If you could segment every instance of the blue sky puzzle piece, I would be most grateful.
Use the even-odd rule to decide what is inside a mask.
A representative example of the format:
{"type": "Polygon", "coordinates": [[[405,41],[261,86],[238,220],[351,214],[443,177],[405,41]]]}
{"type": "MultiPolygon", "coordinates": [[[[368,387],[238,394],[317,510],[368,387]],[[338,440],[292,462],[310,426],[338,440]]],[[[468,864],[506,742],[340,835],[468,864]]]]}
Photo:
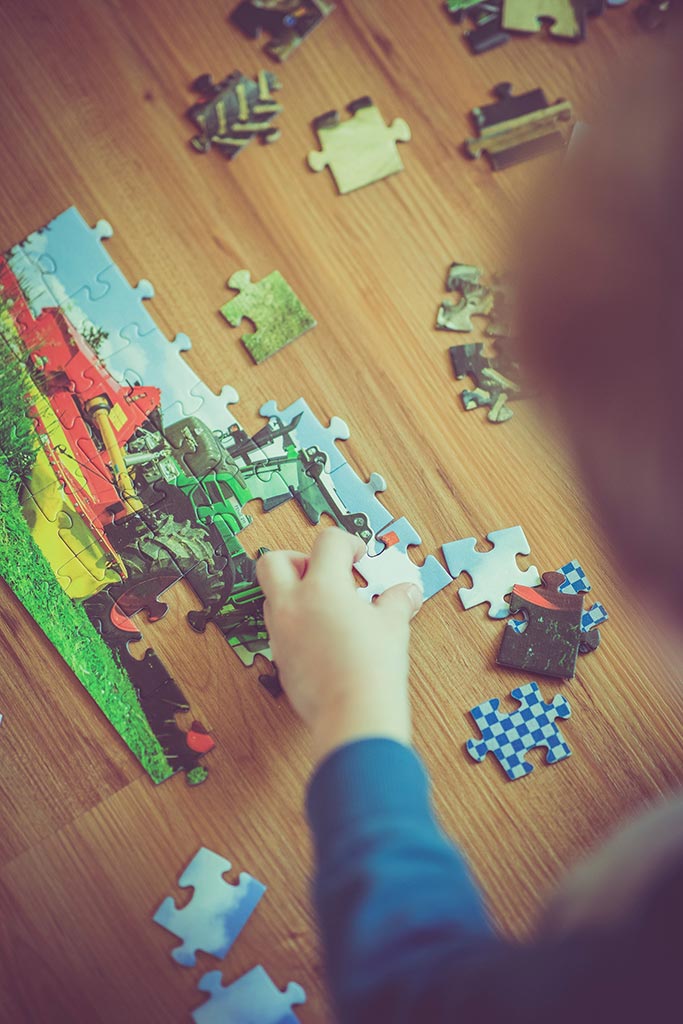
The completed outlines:
{"type": "Polygon", "coordinates": [[[198,987],[200,991],[210,993],[211,998],[192,1013],[194,1024],[298,1024],[299,1018],[292,1012],[292,1005],[306,1002],[306,996],[302,987],[291,981],[284,992],[278,989],[262,966],[257,966],[239,978],[229,986],[223,987],[220,971],[209,972],[201,978],[198,987]]]}

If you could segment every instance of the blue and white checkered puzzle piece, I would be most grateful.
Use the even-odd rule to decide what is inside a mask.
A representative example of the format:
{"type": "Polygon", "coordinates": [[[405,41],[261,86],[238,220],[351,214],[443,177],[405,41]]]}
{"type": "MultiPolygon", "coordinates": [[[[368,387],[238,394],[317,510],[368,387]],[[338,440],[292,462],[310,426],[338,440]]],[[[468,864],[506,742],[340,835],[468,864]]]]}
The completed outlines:
{"type": "Polygon", "coordinates": [[[228,986],[222,987],[220,971],[209,972],[201,978],[198,987],[200,991],[210,993],[211,998],[192,1013],[194,1024],[299,1024],[299,1020],[292,1010],[292,1005],[305,1003],[306,997],[303,987],[295,983],[290,983],[284,992],[279,990],[262,966],[257,966],[228,986]]]}
{"type": "Polygon", "coordinates": [[[231,862],[203,846],[187,866],[179,881],[180,887],[194,887],[193,897],[187,905],[178,909],[173,898],[167,897],[161,904],[154,915],[153,920],[183,940],[183,944],[172,951],[171,955],[176,962],[184,966],[194,966],[196,962],[196,951],[201,950],[220,958],[224,957],[238,936],[265,892],[265,886],[246,873],[240,874],[237,886],[223,880],[223,874],[231,869],[231,862]]]}
{"type": "MultiPolygon", "coordinates": [[[[560,593],[575,595],[591,591],[591,584],[578,560],[574,559],[560,567],[557,571],[565,576],[565,581],[558,588],[560,593]]],[[[592,606],[583,612],[581,622],[581,632],[584,633],[608,620],[609,616],[604,606],[596,601],[592,606]]],[[[517,620],[513,618],[509,620],[508,626],[519,635],[525,631],[527,624],[526,620],[517,620]]]]}
{"type": "Polygon", "coordinates": [[[609,617],[607,611],[601,603],[595,602],[590,608],[583,613],[581,621],[581,632],[586,632],[608,620],[609,617]]]}
{"type": "Polygon", "coordinates": [[[499,708],[500,702],[496,697],[473,708],[470,712],[481,732],[481,740],[467,740],[467,751],[473,759],[481,762],[489,751],[497,758],[510,780],[514,781],[532,772],[534,766],[526,761],[524,756],[527,751],[539,747],[547,747],[546,763],[554,763],[570,756],[571,752],[565,741],[555,720],[570,718],[571,711],[568,701],[560,695],[555,696],[549,705],[543,701],[537,683],[531,682],[512,691],[511,696],[520,703],[520,708],[510,713],[500,713],[499,708]]]}

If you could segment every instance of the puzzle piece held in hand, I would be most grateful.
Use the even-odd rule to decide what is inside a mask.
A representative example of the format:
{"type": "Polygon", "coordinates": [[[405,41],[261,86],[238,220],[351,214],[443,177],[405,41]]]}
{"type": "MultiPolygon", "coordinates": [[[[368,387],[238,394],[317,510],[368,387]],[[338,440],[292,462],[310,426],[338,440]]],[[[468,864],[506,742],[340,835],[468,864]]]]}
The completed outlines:
{"type": "Polygon", "coordinates": [[[278,989],[262,966],[257,966],[227,986],[223,987],[221,971],[213,971],[203,975],[198,984],[199,990],[210,994],[210,998],[192,1013],[194,1024],[282,1024],[298,1024],[298,1019],[292,1010],[293,1005],[305,1003],[306,997],[303,987],[291,981],[284,992],[278,989]]]}
{"type": "Polygon", "coordinates": [[[510,713],[501,713],[499,709],[500,701],[494,698],[475,707],[470,712],[481,732],[481,739],[468,739],[467,751],[474,760],[481,762],[489,752],[494,753],[511,782],[533,772],[533,765],[526,761],[524,755],[527,751],[539,747],[547,747],[546,763],[550,764],[569,757],[571,753],[555,720],[570,718],[571,711],[568,701],[562,696],[556,695],[550,704],[544,703],[536,682],[531,682],[512,691],[511,696],[521,704],[518,709],[510,713]]]}
{"type": "Polygon", "coordinates": [[[191,901],[179,910],[172,897],[167,897],[161,904],[154,915],[153,920],[183,940],[183,944],[172,951],[171,955],[176,962],[184,966],[195,966],[197,949],[222,959],[231,947],[265,892],[265,886],[246,873],[241,873],[237,885],[228,884],[222,877],[232,866],[228,860],[202,846],[186,868],[179,881],[180,887],[193,887],[194,891],[191,901]]]}
{"type": "Polygon", "coordinates": [[[384,545],[384,549],[377,555],[366,554],[353,567],[366,580],[367,586],[358,590],[362,600],[370,602],[391,587],[400,583],[415,583],[422,589],[424,602],[452,583],[452,578],[434,556],[428,556],[422,565],[417,565],[407,555],[407,547],[420,545],[422,540],[407,519],[401,518],[390,525],[378,538],[384,545]]]}
{"type": "Polygon", "coordinates": [[[257,39],[262,31],[269,33],[271,38],[263,49],[273,58],[281,62],[286,60],[311,32],[316,27],[335,9],[334,4],[325,0],[270,0],[266,4],[261,0],[244,0],[233,10],[229,20],[247,36],[252,39],[257,39]]]}
{"type": "Polygon", "coordinates": [[[309,152],[308,163],[312,170],[318,172],[329,166],[340,194],[344,194],[378,181],[403,169],[403,164],[395,143],[410,141],[411,133],[408,124],[401,118],[396,118],[390,125],[386,125],[379,111],[370,98],[366,96],[351,102],[347,108],[352,117],[340,122],[338,111],[333,110],[315,119],[313,124],[322,150],[309,152]]]}
{"type": "Polygon", "coordinates": [[[524,621],[509,620],[504,629],[497,663],[504,666],[569,680],[574,675],[580,640],[583,605],[583,595],[560,590],[565,577],[558,573],[543,573],[541,586],[535,588],[514,585],[508,609],[513,613],[524,613],[524,621]]]}
{"type": "Polygon", "coordinates": [[[241,339],[255,362],[260,363],[315,326],[317,322],[306,309],[279,271],[275,270],[258,282],[252,282],[249,271],[241,270],[234,273],[228,281],[228,286],[240,292],[219,310],[231,326],[237,326],[245,317],[253,322],[256,328],[253,333],[242,335],[241,339]]]}
{"type": "Polygon", "coordinates": [[[515,584],[523,584],[529,587],[536,587],[541,581],[536,567],[532,566],[521,572],[516,561],[517,555],[530,553],[530,547],[520,525],[488,533],[488,539],[494,546],[492,551],[480,552],[475,549],[476,541],[474,537],[444,544],[442,549],[449,572],[454,578],[466,571],[472,579],[473,585],[469,588],[460,587],[458,593],[464,608],[468,609],[483,602],[489,602],[489,616],[493,618],[505,618],[509,613],[509,606],[503,599],[512,589],[515,584]]]}

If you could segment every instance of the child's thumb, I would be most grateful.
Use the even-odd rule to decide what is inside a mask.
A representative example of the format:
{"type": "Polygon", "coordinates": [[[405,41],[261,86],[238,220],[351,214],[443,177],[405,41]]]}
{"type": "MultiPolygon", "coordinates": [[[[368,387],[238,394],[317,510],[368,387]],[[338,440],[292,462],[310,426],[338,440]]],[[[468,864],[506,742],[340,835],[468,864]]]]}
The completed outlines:
{"type": "Polygon", "coordinates": [[[417,583],[402,583],[395,585],[387,590],[376,599],[375,604],[400,618],[404,618],[409,621],[417,614],[423,602],[423,590],[417,583]]]}

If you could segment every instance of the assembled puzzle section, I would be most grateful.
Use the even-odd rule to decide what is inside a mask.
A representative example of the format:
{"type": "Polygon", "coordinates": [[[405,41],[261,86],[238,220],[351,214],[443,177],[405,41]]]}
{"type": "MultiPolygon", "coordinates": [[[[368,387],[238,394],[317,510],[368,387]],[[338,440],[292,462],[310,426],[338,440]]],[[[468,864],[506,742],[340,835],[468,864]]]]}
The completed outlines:
{"type": "Polygon", "coordinates": [[[345,121],[340,120],[339,112],[334,110],[324,114],[314,120],[313,125],[320,144],[320,151],[309,152],[308,163],[312,170],[318,172],[329,166],[340,194],[345,194],[383,179],[402,170],[403,165],[396,143],[409,141],[412,135],[406,120],[397,117],[389,126],[385,123],[381,114],[370,98],[366,96],[349,103],[347,110],[351,116],[345,121]]]}
{"type": "Polygon", "coordinates": [[[534,767],[523,756],[532,749],[543,747],[547,748],[546,763],[551,764],[569,757],[571,753],[556,723],[556,718],[567,719],[571,714],[570,704],[563,696],[555,696],[550,704],[543,702],[537,683],[531,682],[512,691],[511,695],[520,705],[518,709],[510,713],[500,713],[500,699],[494,698],[471,709],[471,714],[481,733],[481,739],[468,739],[466,747],[471,757],[478,762],[482,762],[488,753],[493,753],[510,780],[513,781],[531,773],[534,767]]]}
{"type": "Polygon", "coordinates": [[[262,32],[268,33],[271,37],[263,48],[274,60],[285,61],[313,30],[335,9],[335,5],[327,0],[247,0],[237,5],[230,16],[230,21],[248,37],[257,40],[262,32]]]}
{"type": "Polygon", "coordinates": [[[280,129],[273,124],[273,118],[284,110],[271,94],[280,89],[281,84],[275,75],[262,69],[255,80],[249,79],[239,71],[235,71],[216,84],[208,73],[193,81],[191,89],[202,96],[202,101],[194,104],[187,110],[187,115],[199,130],[197,135],[191,139],[191,145],[197,152],[204,153],[216,145],[229,161],[237,156],[255,136],[267,143],[274,143],[281,135],[280,129]]]}
{"type": "Polygon", "coordinates": [[[242,335],[241,340],[254,361],[260,363],[317,325],[315,320],[297,297],[289,285],[276,269],[258,282],[252,282],[249,271],[241,270],[232,274],[228,282],[229,287],[240,293],[222,306],[220,312],[230,325],[236,327],[245,318],[251,320],[255,328],[254,332],[242,335]]]}
{"type": "Polygon", "coordinates": [[[567,145],[567,135],[562,126],[572,118],[572,108],[569,102],[561,99],[549,105],[542,89],[537,88],[513,97],[511,83],[503,82],[494,87],[493,92],[497,102],[472,109],[471,115],[478,132],[477,138],[468,138],[465,143],[465,153],[475,160],[486,153],[493,170],[497,171],[567,145]]]}
{"type": "Polygon", "coordinates": [[[472,587],[459,587],[458,595],[464,608],[468,609],[484,602],[489,603],[489,618],[505,618],[509,613],[509,606],[505,599],[516,584],[523,584],[528,587],[536,587],[541,581],[537,568],[533,565],[522,572],[517,565],[517,555],[530,555],[530,546],[520,525],[488,533],[487,538],[493,546],[492,550],[481,552],[476,550],[476,538],[469,538],[447,543],[442,548],[448,571],[455,578],[465,571],[471,577],[472,587]]]}
{"type": "Polygon", "coordinates": [[[237,885],[229,884],[223,877],[233,866],[223,857],[202,846],[188,864],[179,880],[179,887],[192,887],[194,893],[189,903],[179,909],[172,897],[167,897],[154,914],[153,920],[182,940],[182,945],[171,951],[172,958],[181,966],[192,967],[196,962],[196,953],[200,950],[222,959],[235,942],[266,890],[262,884],[246,873],[240,873],[237,885]]]}
{"type": "Polygon", "coordinates": [[[228,986],[223,986],[220,971],[209,972],[202,977],[198,985],[199,990],[209,994],[210,998],[192,1013],[194,1024],[299,1024],[299,1019],[292,1010],[292,1006],[305,1003],[306,995],[302,987],[292,981],[282,992],[274,983],[262,966],[257,966],[228,986]]]}

